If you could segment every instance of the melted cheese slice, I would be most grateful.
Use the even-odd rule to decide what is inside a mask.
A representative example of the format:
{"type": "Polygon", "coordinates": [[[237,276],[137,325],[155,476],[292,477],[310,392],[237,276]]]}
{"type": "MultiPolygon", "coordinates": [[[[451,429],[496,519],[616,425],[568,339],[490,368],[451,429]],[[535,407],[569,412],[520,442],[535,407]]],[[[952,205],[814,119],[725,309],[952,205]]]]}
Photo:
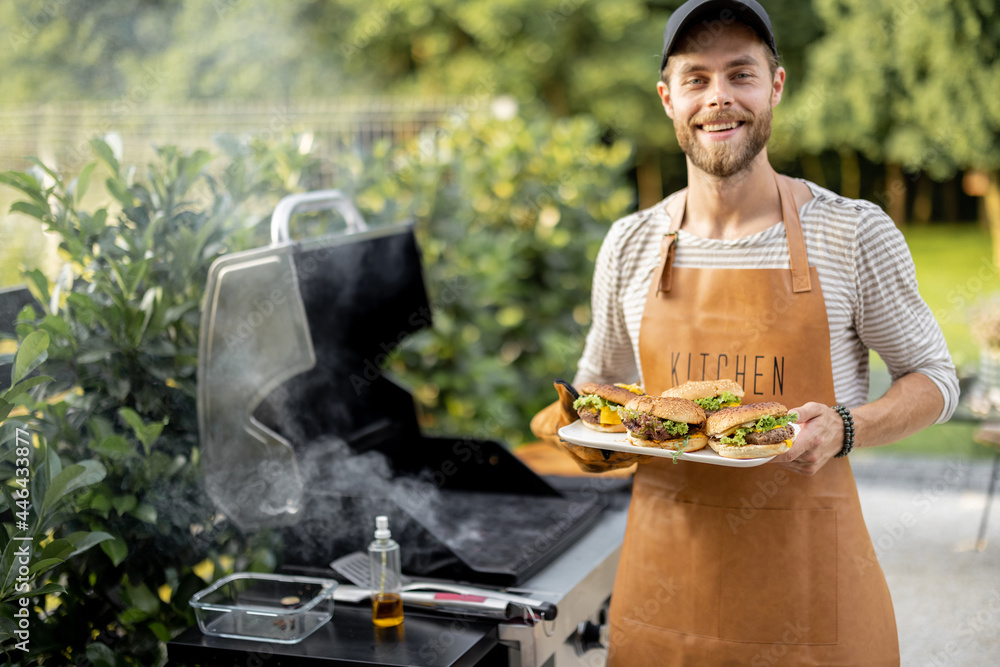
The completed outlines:
{"type": "Polygon", "coordinates": [[[756,420],[752,421],[737,425],[718,434],[717,433],[717,437],[726,436],[732,435],[737,429],[745,427],[752,427],[756,425],[756,420]]]}
{"type": "Polygon", "coordinates": [[[618,414],[613,410],[605,406],[600,409],[600,413],[599,420],[602,425],[614,425],[622,423],[618,414]]]}

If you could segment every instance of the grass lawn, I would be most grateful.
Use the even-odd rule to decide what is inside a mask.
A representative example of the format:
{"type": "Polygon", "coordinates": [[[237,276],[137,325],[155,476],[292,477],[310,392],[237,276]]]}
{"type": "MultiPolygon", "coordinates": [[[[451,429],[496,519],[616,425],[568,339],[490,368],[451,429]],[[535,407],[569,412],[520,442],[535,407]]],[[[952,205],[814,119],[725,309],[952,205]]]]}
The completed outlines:
{"type": "MultiPolygon", "coordinates": [[[[980,300],[1000,291],[1000,274],[991,261],[992,250],[989,233],[975,224],[912,226],[904,232],[913,256],[921,293],[941,325],[957,368],[962,375],[974,372],[978,357],[978,346],[970,335],[967,323],[970,308],[980,300]]],[[[896,454],[932,455],[986,458],[992,456],[993,450],[973,442],[972,437],[976,427],[975,423],[954,421],[946,424],[931,427],[892,446],[863,451],[863,455],[896,454]]],[[[872,396],[880,396],[889,385],[884,363],[873,353],[872,360],[872,396]]]]}

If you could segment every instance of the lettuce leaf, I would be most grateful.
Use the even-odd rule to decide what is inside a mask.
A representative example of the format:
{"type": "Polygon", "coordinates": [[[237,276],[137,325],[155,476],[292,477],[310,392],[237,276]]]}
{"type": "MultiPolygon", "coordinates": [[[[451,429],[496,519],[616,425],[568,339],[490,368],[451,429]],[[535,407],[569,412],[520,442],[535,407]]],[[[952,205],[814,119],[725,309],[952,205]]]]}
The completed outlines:
{"type": "Polygon", "coordinates": [[[730,392],[724,392],[720,396],[697,399],[693,401],[705,410],[716,411],[722,408],[723,405],[731,404],[738,405],[741,399],[730,392]]]}
{"type": "Polygon", "coordinates": [[[607,407],[616,412],[623,406],[608,401],[594,394],[588,395],[582,395],[574,401],[573,408],[578,410],[580,407],[587,406],[599,411],[603,407],[607,407]]]}
{"type": "Polygon", "coordinates": [[[767,415],[759,419],[754,426],[748,427],[741,427],[729,436],[723,436],[720,440],[721,443],[730,445],[743,446],[747,444],[745,439],[748,434],[752,432],[760,433],[783,427],[790,423],[797,421],[798,414],[794,412],[790,412],[785,415],[775,417],[771,415],[767,415]]]}

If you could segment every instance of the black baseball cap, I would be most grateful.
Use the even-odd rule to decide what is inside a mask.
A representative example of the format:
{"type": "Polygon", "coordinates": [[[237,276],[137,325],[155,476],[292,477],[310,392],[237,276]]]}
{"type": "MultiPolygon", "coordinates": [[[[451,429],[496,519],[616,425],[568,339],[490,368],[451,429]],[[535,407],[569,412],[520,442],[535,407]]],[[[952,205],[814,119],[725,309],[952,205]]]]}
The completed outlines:
{"type": "Polygon", "coordinates": [[[754,0],[689,0],[671,14],[664,31],[664,45],[660,68],[661,72],[669,55],[677,44],[678,40],[689,28],[698,23],[719,20],[725,23],[740,22],[754,29],[777,58],[778,53],[769,17],[763,7],[754,0]]]}

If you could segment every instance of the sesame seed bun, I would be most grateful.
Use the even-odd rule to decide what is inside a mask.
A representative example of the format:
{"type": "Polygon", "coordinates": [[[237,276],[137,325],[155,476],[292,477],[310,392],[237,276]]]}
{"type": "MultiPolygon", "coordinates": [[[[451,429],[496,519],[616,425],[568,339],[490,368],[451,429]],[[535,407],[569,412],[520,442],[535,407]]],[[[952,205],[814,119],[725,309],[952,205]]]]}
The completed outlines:
{"type": "Polygon", "coordinates": [[[692,381],[667,390],[660,394],[664,397],[672,397],[693,400],[705,398],[712,398],[720,395],[725,392],[729,392],[740,398],[744,397],[744,389],[737,383],[728,379],[720,380],[692,381]]]}
{"type": "Polygon", "coordinates": [[[708,437],[703,433],[697,432],[690,434],[685,445],[685,438],[679,438],[661,441],[651,440],[645,439],[630,433],[627,438],[630,444],[636,446],[665,449],[675,451],[681,448],[685,452],[690,452],[697,451],[704,448],[708,443],[708,437]]]}
{"type": "Polygon", "coordinates": [[[627,430],[623,424],[607,424],[593,423],[582,418],[581,414],[581,423],[586,427],[592,430],[605,433],[625,433],[627,430]]]}
{"type": "Polygon", "coordinates": [[[658,418],[698,425],[705,423],[705,412],[701,407],[689,400],[679,398],[659,397],[646,395],[633,398],[624,405],[627,410],[649,413],[658,418]]]}
{"type": "Polygon", "coordinates": [[[580,395],[596,395],[608,401],[623,405],[638,395],[627,389],[610,384],[602,384],[590,382],[580,384],[577,388],[580,395]]]}
{"type": "Polygon", "coordinates": [[[788,410],[785,405],[775,402],[763,402],[765,403],[747,404],[725,408],[714,413],[707,418],[705,431],[708,435],[713,437],[727,434],[743,424],[756,421],[762,417],[768,415],[780,416],[786,414],[788,410]]]}
{"type": "Polygon", "coordinates": [[[717,438],[709,438],[709,445],[721,456],[726,458],[743,459],[769,457],[789,451],[791,447],[789,440],[767,445],[746,445],[738,446],[722,444],[717,438]]]}

